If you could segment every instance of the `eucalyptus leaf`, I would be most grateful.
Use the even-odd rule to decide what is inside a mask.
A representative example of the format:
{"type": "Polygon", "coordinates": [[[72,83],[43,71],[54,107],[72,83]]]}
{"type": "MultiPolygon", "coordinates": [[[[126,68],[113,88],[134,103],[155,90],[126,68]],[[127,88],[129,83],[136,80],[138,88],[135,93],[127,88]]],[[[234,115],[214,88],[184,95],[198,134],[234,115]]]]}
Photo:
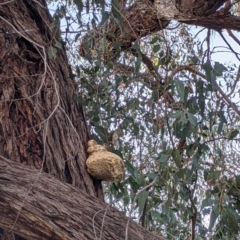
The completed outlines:
{"type": "Polygon", "coordinates": [[[229,139],[231,140],[235,138],[239,133],[239,130],[235,129],[236,130],[232,130],[229,135],[229,139]]]}
{"type": "Polygon", "coordinates": [[[219,215],[219,207],[218,205],[214,205],[212,208],[211,214],[210,216],[210,220],[208,229],[211,230],[212,230],[217,219],[219,215]]]}
{"type": "Polygon", "coordinates": [[[141,192],[138,194],[138,199],[139,211],[141,215],[143,212],[144,207],[149,193],[147,193],[149,192],[145,190],[141,192]]]}
{"type": "Polygon", "coordinates": [[[168,155],[164,154],[161,153],[159,159],[158,157],[158,162],[161,163],[163,163],[167,161],[169,157],[168,155]]]}
{"type": "Polygon", "coordinates": [[[183,82],[177,79],[176,78],[174,82],[175,82],[176,89],[179,97],[180,97],[181,101],[184,101],[185,93],[185,88],[183,83],[181,83],[183,82]]]}

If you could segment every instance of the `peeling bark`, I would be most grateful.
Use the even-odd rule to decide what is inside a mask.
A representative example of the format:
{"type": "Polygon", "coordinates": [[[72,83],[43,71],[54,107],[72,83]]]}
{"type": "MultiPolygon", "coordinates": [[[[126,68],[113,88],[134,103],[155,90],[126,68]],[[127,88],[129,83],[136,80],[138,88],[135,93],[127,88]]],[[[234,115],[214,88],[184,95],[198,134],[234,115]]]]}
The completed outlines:
{"type": "MultiPolygon", "coordinates": [[[[48,174],[44,173],[39,175],[39,171],[31,167],[27,166],[1,158],[0,165],[0,207],[1,211],[0,226],[6,229],[11,229],[13,226],[13,231],[22,236],[30,240],[54,239],[75,240],[83,240],[96,239],[94,234],[93,225],[94,218],[94,230],[99,238],[102,227],[102,239],[106,240],[125,239],[125,232],[128,219],[115,209],[100,201],[96,198],[86,194],[83,190],[79,190],[68,184],[59,181],[48,174]],[[14,225],[19,209],[20,213],[17,221],[14,225]]],[[[165,238],[155,235],[132,221],[130,221],[128,232],[128,240],[150,239],[153,240],[164,240],[165,238]]]]}

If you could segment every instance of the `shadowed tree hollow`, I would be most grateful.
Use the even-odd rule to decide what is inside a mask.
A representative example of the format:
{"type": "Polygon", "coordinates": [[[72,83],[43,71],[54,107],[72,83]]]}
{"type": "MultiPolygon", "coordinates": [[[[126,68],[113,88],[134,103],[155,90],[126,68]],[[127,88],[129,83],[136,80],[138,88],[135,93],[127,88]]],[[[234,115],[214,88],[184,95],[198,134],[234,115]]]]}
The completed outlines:
{"type": "MultiPolygon", "coordinates": [[[[163,101],[167,118],[152,118],[156,128],[166,127],[169,131],[174,122],[167,122],[170,110],[184,115],[177,115],[176,120],[182,122],[177,127],[192,130],[190,134],[171,133],[167,135],[172,146],[171,151],[161,152],[157,165],[164,164],[171,156],[174,160],[174,169],[171,174],[182,172],[182,177],[175,177],[176,182],[182,184],[183,188],[173,188],[163,203],[179,197],[174,195],[177,191],[186,196],[187,208],[184,223],[190,237],[194,240],[198,219],[195,194],[195,180],[182,181],[187,174],[198,178],[198,171],[203,169],[192,155],[193,151],[200,156],[207,149],[195,134],[193,145],[190,140],[199,122],[194,115],[202,116],[204,111],[201,101],[205,98],[200,90],[191,100],[198,100],[199,113],[188,105],[187,97],[194,92],[189,85],[171,82],[176,74],[183,71],[192,73],[196,85],[215,93],[222,98],[216,105],[226,106],[240,116],[239,110],[216,82],[206,85],[214,71],[207,65],[197,66],[196,62],[184,65],[176,64],[173,59],[167,59],[172,53],[169,45],[163,56],[156,61],[156,54],[148,57],[148,52],[141,51],[140,40],[167,29],[173,19],[180,24],[193,25],[208,28],[208,38],[212,29],[220,33],[226,28],[234,40],[233,30],[240,30],[239,17],[231,14],[230,10],[234,5],[235,1],[217,0],[181,1],[173,0],[167,1],[163,0],[109,1],[96,1],[96,6],[102,9],[102,21],[91,22],[93,29],[85,28],[85,32],[80,30],[81,40],[76,39],[78,52],[76,59],[87,60],[95,67],[90,68],[80,65],[84,73],[79,77],[77,67],[70,66],[66,51],[68,42],[61,39],[60,19],[67,14],[61,8],[52,18],[45,0],[4,0],[0,5],[0,230],[0,240],[27,239],[110,239],[143,239],[164,240],[159,231],[154,231],[153,217],[146,217],[151,210],[147,203],[154,205],[155,198],[162,199],[160,194],[150,195],[150,190],[156,185],[160,189],[165,183],[171,181],[159,170],[155,170],[141,181],[134,168],[125,160],[128,171],[136,178],[136,182],[131,182],[131,176],[127,178],[133,190],[136,195],[133,202],[137,202],[141,226],[131,220],[132,209],[124,212],[130,213],[128,218],[104,202],[102,182],[91,177],[86,169],[87,145],[90,135],[87,124],[97,125],[85,114],[83,97],[78,87],[85,81],[87,74],[91,77],[102,68],[104,73],[115,74],[117,100],[121,99],[118,94],[127,84],[125,75],[136,75],[151,92],[154,102],[163,101]],[[160,60],[169,74],[163,77],[158,69],[160,60]],[[192,174],[183,172],[188,168],[183,164],[193,161],[192,174]],[[117,71],[124,71],[124,78],[117,80],[117,71]],[[136,59],[135,66],[131,65],[130,59],[136,59]],[[108,12],[104,10],[103,4],[112,10],[108,12]],[[186,223],[190,219],[191,231],[186,223]],[[127,59],[120,60],[124,53],[127,59]],[[143,64],[141,69],[139,61],[143,64]],[[184,154],[188,156],[187,161],[184,154]]],[[[101,137],[102,143],[106,143],[110,140],[112,149],[119,138],[117,130],[106,137],[104,128],[98,125],[99,132],[93,131],[95,138],[101,137]]],[[[112,77],[100,78],[88,85],[99,94],[108,94],[99,87],[101,79],[110,91],[113,84],[105,83],[112,77]]],[[[75,8],[89,16],[89,1],[74,0],[75,8]]],[[[100,113],[107,104],[103,101],[98,111],[93,112],[95,119],[99,119],[100,113]]],[[[111,185],[116,193],[124,192],[122,185],[111,185]]],[[[233,213],[226,221],[232,224],[237,218],[233,213]]],[[[174,209],[173,216],[181,204],[174,206],[169,204],[169,209],[174,209]]],[[[231,129],[232,134],[228,139],[232,140],[238,133],[231,129]]],[[[115,103],[114,108],[121,114],[122,109],[115,103]]],[[[90,96],[91,102],[97,102],[99,98],[90,96]]],[[[219,64],[218,69],[222,73],[226,69],[219,64]]],[[[135,127],[136,136],[140,136],[138,126],[135,127]]],[[[159,221],[164,219],[155,211],[155,216],[159,217],[159,221]]],[[[65,33],[71,32],[67,23],[65,33]]],[[[211,115],[222,116],[220,111],[211,115]]],[[[72,1],[67,1],[67,6],[72,6],[72,1]]],[[[209,183],[214,177],[204,179],[209,183]]],[[[130,84],[139,80],[132,78],[130,84]]],[[[126,130],[131,124],[121,127],[126,130]]],[[[100,16],[92,14],[96,20],[100,16]]],[[[230,47],[238,59],[238,54],[230,47]]],[[[165,225],[161,230],[168,231],[165,225]]],[[[155,54],[159,50],[155,45],[155,54]]],[[[159,111],[152,108],[154,114],[159,111]]],[[[110,130],[114,124],[108,124],[110,130]]],[[[164,42],[162,34],[160,42],[164,42]]],[[[216,191],[212,183],[211,188],[216,191]]],[[[126,112],[125,117],[130,118],[126,112]]],[[[216,186],[220,186],[219,180],[216,186]]]]}

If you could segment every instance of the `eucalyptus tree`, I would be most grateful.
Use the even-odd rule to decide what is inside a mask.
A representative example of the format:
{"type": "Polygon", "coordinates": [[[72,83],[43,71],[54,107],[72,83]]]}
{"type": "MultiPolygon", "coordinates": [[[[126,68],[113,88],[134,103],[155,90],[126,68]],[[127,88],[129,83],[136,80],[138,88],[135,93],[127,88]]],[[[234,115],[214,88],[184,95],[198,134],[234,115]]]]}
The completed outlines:
{"type": "Polygon", "coordinates": [[[46,1],[6,0],[0,4],[1,39],[0,106],[1,111],[0,184],[1,197],[0,206],[1,212],[0,223],[2,239],[14,239],[14,233],[26,239],[221,239],[237,239],[239,235],[240,185],[239,168],[239,82],[239,45],[238,34],[240,23],[238,1],[213,0],[187,1],[114,0],[110,1],[85,1],[81,0],[65,1],[46,1]],[[122,183],[105,183],[91,178],[85,168],[87,143],[88,139],[93,139],[124,159],[126,171],[122,183]]]}

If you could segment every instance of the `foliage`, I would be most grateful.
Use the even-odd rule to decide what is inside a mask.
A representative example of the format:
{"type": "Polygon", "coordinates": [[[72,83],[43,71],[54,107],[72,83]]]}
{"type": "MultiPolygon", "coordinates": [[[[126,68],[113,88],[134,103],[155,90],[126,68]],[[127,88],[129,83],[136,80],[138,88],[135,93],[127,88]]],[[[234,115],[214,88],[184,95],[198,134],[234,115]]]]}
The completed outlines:
{"type": "Polygon", "coordinates": [[[86,59],[79,57],[78,47],[87,32],[101,24],[117,24],[121,30],[121,22],[123,17],[120,13],[118,1],[87,1],[76,0],[70,1],[51,1],[50,8],[54,9],[54,19],[62,25],[62,37],[68,49],[69,56],[77,86],[75,101],[84,106],[92,138],[123,158],[125,162],[126,173],[123,183],[105,185],[106,199],[113,205],[148,229],[165,235],[169,239],[186,239],[191,233],[191,225],[195,225],[196,239],[205,239],[211,237],[215,239],[236,239],[239,234],[240,189],[239,146],[239,123],[240,113],[237,108],[239,88],[239,71],[236,66],[238,59],[231,62],[216,60],[215,53],[220,50],[223,57],[226,53],[215,44],[211,48],[209,42],[214,40],[214,33],[174,22],[169,25],[169,30],[153,33],[134,42],[132,47],[135,54],[129,51],[121,52],[118,40],[114,40],[112,50],[118,51],[117,58],[113,59],[108,47],[107,34],[114,35],[105,29],[100,40],[90,36],[87,37],[86,59]],[[155,69],[149,69],[142,59],[147,55],[155,69]],[[168,100],[170,95],[174,101],[168,100]]]}

